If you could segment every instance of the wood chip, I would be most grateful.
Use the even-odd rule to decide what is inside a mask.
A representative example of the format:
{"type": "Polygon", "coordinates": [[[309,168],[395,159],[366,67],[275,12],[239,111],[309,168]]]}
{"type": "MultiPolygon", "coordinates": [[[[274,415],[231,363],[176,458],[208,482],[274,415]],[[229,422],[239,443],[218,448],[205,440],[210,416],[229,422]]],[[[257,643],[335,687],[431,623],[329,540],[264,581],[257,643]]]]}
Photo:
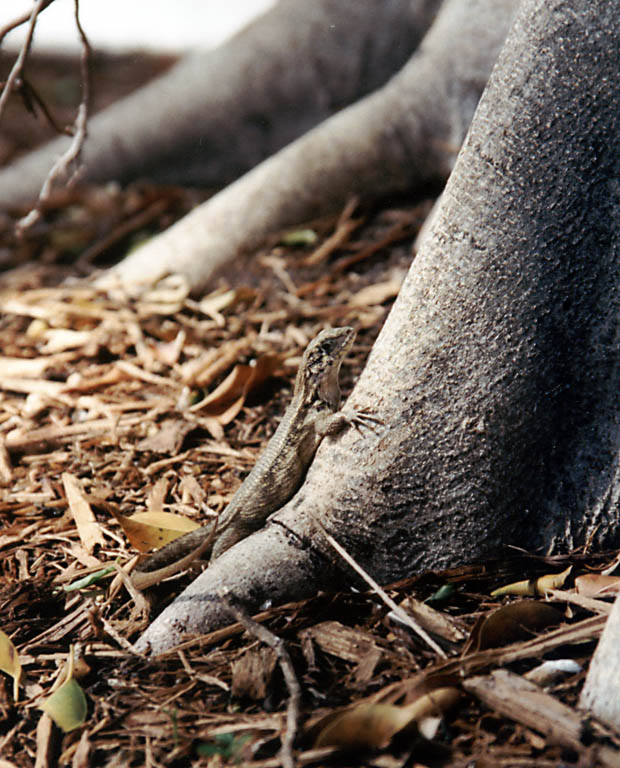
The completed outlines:
{"type": "Polygon", "coordinates": [[[76,523],[80,538],[84,547],[89,554],[93,552],[95,545],[103,546],[105,542],[101,529],[86,498],[79,480],[72,474],[65,472],[62,476],[62,480],[70,510],[76,523]]]}
{"type": "Polygon", "coordinates": [[[582,748],[582,738],[586,731],[586,716],[572,709],[527,680],[507,670],[499,669],[489,675],[472,677],[463,682],[464,689],[475,695],[491,708],[544,735],[549,742],[572,747],[578,749],[582,748]]]}

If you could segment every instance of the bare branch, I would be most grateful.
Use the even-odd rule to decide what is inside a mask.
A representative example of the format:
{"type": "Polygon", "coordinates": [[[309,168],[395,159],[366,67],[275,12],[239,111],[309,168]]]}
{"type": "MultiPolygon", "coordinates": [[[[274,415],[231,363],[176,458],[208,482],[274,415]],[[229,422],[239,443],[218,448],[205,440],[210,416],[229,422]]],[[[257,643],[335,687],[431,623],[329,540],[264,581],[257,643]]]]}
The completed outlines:
{"type": "Polygon", "coordinates": [[[39,13],[49,4],[50,0],[37,0],[29,16],[29,21],[26,38],[8,77],[0,96],[0,118],[5,107],[9,97],[22,73],[25,62],[32,43],[34,30],[39,13]]]}
{"type": "MultiPolygon", "coordinates": [[[[27,11],[8,23],[3,27],[0,28],[0,45],[4,38],[8,33],[28,21],[31,17],[33,11],[27,11]]],[[[41,6],[37,13],[40,13],[48,7],[55,0],[45,0],[41,4],[41,6]]]]}
{"type": "Polygon", "coordinates": [[[402,607],[397,605],[378,584],[330,534],[325,529],[318,519],[314,518],[315,523],[323,535],[329,543],[335,550],[366,583],[371,587],[387,606],[391,608],[402,622],[407,626],[415,633],[431,648],[442,658],[446,658],[446,654],[443,650],[414,619],[402,607]]]}
{"type": "Polygon", "coordinates": [[[60,178],[67,177],[67,186],[75,180],[79,171],[78,162],[87,134],[87,127],[90,99],[90,86],[89,67],[91,55],[91,48],[80,22],[79,17],[79,0],[74,0],[74,16],[81,43],[80,69],[82,84],[82,99],[79,106],[74,125],[72,142],[64,154],[55,162],[43,184],[37,201],[33,209],[22,219],[16,225],[17,235],[21,234],[39,220],[43,206],[50,196],[54,182],[60,178]],[[71,164],[75,166],[72,174],[69,170],[71,164]]]}
{"type": "Polygon", "coordinates": [[[239,605],[233,602],[234,597],[229,590],[223,589],[219,594],[220,599],[239,623],[255,638],[269,646],[276,652],[289,694],[289,700],[287,708],[287,720],[286,731],[281,740],[282,744],[280,758],[284,768],[294,768],[293,745],[298,730],[299,710],[301,699],[301,689],[295,673],[291,658],[282,640],[260,624],[252,619],[239,605]]]}
{"type": "Polygon", "coordinates": [[[72,127],[62,127],[56,120],[42,97],[36,90],[32,84],[25,78],[21,76],[15,85],[15,91],[20,94],[26,107],[33,115],[37,115],[37,108],[39,109],[49,124],[57,133],[72,136],[73,132],[72,127]]]}

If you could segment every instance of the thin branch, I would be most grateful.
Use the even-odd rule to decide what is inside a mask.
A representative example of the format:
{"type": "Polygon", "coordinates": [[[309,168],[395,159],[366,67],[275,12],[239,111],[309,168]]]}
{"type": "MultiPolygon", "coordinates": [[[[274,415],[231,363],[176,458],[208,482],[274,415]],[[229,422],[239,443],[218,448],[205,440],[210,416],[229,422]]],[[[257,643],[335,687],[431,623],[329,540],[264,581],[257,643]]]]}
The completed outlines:
{"type": "Polygon", "coordinates": [[[314,516],[314,522],[321,531],[323,535],[335,550],[350,566],[377,594],[384,602],[387,606],[391,608],[400,620],[416,634],[432,649],[442,658],[446,659],[447,655],[444,651],[428,634],[402,607],[395,603],[379,585],[327,531],[317,518],[314,516]]]}
{"type": "Polygon", "coordinates": [[[11,71],[0,96],[0,118],[4,110],[9,97],[15,86],[16,82],[21,75],[28,54],[31,46],[34,30],[38,15],[51,0],[37,0],[29,16],[29,22],[27,30],[26,38],[11,71]]]}
{"type": "Polygon", "coordinates": [[[50,196],[54,182],[61,177],[68,177],[67,186],[73,182],[78,172],[78,162],[87,134],[87,127],[90,99],[90,84],[89,67],[91,55],[90,45],[79,20],[79,0],[74,0],[74,18],[81,42],[80,70],[82,82],[82,97],[74,124],[73,138],[69,147],[54,164],[43,184],[37,201],[34,208],[22,219],[18,222],[16,227],[18,235],[21,234],[39,220],[43,206],[50,196]],[[70,174],[70,167],[73,163],[76,169],[70,174]]]}
{"type": "MultiPolygon", "coordinates": [[[[32,11],[27,11],[8,23],[3,27],[0,28],[0,45],[5,37],[11,31],[25,23],[30,19],[32,11]]],[[[55,0],[44,0],[40,9],[39,13],[46,9],[55,0]]]]}
{"type": "Polygon", "coordinates": [[[233,603],[233,596],[228,589],[223,589],[218,594],[223,603],[239,623],[255,638],[269,646],[276,652],[289,694],[289,699],[287,707],[287,723],[285,733],[281,740],[281,747],[280,758],[284,768],[294,768],[293,744],[298,730],[299,712],[301,697],[301,689],[290,657],[282,639],[276,636],[263,626],[255,621],[239,606],[233,603]]]}
{"type": "Polygon", "coordinates": [[[44,100],[31,83],[22,76],[16,85],[16,92],[20,94],[27,109],[35,116],[38,108],[55,132],[69,136],[73,136],[73,130],[69,127],[62,127],[56,120],[44,100]]]}

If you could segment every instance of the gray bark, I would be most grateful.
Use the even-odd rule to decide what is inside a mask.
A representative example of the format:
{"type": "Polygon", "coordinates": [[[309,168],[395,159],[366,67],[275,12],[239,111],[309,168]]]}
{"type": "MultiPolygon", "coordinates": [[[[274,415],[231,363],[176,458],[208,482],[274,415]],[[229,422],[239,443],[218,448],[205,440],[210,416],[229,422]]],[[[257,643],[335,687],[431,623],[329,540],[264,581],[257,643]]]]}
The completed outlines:
{"type": "Polygon", "coordinates": [[[589,541],[609,545],[618,541],[619,384],[620,220],[619,96],[620,18],[613,0],[585,4],[576,0],[525,0],[488,85],[432,226],[348,404],[372,409],[385,420],[382,432],[360,436],[352,431],[321,446],[303,487],[264,529],[227,551],[165,610],[138,641],[139,648],[158,652],[178,642],[184,633],[210,630],[225,620],[217,590],[225,583],[251,611],[266,601],[295,599],[348,580],[314,522],[317,518],[380,583],[420,571],[500,554],[509,543],[539,551],[557,551],[589,541]]]}
{"type": "Polygon", "coordinates": [[[218,267],[235,257],[239,250],[254,247],[269,233],[336,209],[354,194],[379,196],[407,189],[418,189],[446,178],[469,125],[481,93],[504,40],[517,4],[516,0],[446,0],[421,46],[404,68],[388,84],[371,95],[331,117],[186,216],[162,234],[152,239],[103,277],[101,284],[109,287],[118,281],[130,289],[154,282],[170,272],[183,275],[193,291],[203,288],[218,267]]]}
{"type": "MultiPolygon", "coordinates": [[[[114,179],[124,181],[140,176],[149,176],[156,181],[218,186],[228,183],[342,107],[377,88],[406,62],[431,22],[441,0],[311,0],[282,0],[274,7],[218,49],[187,58],[162,77],[91,119],[82,159],[82,181],[101,182],[114,179]]],[[[61,137],[0,172],[0,201],[6,204],[35,198],[56,157],[68,147],[69,139],[61,137]]]]}

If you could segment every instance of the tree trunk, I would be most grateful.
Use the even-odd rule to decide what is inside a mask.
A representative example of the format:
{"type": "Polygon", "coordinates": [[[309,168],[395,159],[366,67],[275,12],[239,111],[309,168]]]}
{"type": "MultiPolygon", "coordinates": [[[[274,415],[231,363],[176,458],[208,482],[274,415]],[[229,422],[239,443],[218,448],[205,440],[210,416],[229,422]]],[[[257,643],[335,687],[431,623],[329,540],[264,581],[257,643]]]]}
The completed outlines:
{"type": "Polygon", "coordinates": [[[169,273],[183,274],[192,290],[201,290],[219,266],[235,257],[238,251],[254,247],[269,233],[336,209],[344,204],[351,195],[378,196],[407,189],[421,189],[433,182],[444,182],[451,169],[481,93],[507,33],[516,4],[516,0],[447,0],[419,49],[402,71],[380,90],[329,119],[190,213],[175,225],[140,248],[107,274],[101,284],[108,287],[119,281],[127,288],[151,283],[169,273]]]}
{"type": "Polygon", "coordinates": [[[302,488],[265,528],[226,552],[160,615],[138,642],[142,650],[160,651],[178,642],[184,633],[208,631],[225,620],[217,592],[224,583],[253,611],[265,601],[295,599],[347,579],[314,521],[318,519],[379,582],[388,582],[426,568],[443,567],[501,554],[509,544],[549,553],[591,541],[608,545],[617,541],[620,353],[619,327],[620,277],[620,162],[619,158],[620,22],[615,1],[583,4],[577,0],[525,0],[479,106],[473,125],[448,183],[436,217],[350,400],[355,407],[372,408],[385,422],[379,434],[348,433],[322,444],[302,488]]]}
{"type": "MultiPolygon", "coordinates": [[[[311,0],[283,0],[219,48],[183,60],[167,74],[91,119],[84,151],[82,181],[99,182],[149,176],[156,181],[218,186],[228,183],[342,107],[382,85],[407,61],[431,22],[441,0],[311,0]]],[[[62,136],[0,172],[0,200],[6,204],[35,198],[55,159],[65,150],[70,140],[62,136]]]]}

